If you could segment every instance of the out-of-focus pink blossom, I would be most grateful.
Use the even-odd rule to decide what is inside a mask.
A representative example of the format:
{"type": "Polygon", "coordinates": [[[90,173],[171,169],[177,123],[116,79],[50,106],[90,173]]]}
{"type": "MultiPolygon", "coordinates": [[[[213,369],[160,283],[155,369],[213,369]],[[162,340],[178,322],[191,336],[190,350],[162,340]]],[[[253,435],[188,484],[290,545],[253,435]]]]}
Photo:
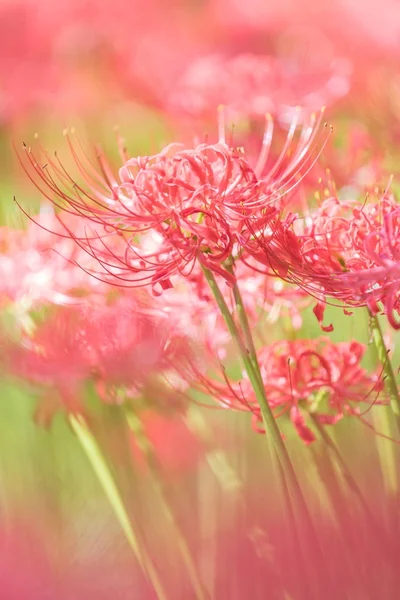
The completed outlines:
{"type": "MultiPolygon", "coordinates": [[[[67,411],[84,411],[84,392],[86,383],[90,380],[94,382],[101,397],[108,402],[119,403],[129,398],[145,397],[147,388],[158,391],[156,401],[161,400],[163,391],[173,401],[172,389],[174,382],[178,386],[180,378],[184,376],[183,364],[190,354],[189,344],[182,334],[176,335],[173,327],[161,313],[145,306],[143,299],[123,296],[107,304],[59,309],[36,328],[31,336],[24,334],[20,345],[5,342],[3,359],[14,374],[44,388],[44,401],[40,409],[45,418],[48,410],[52,413],[57,406],[56,393],[67,411]]],[[[176,387],[175,402],[179,402],[180,396],[176,387]]]]}
{"type": "MultiPolygon", "coordinates": [[[[105,67],[95,60],[84,69],[84,43],[80,43],[80,63],[71,61],[65,47],[77,47],[79,41],[73,31],[78,29],[76,11],[78,4],[74,2],[65,3],[61,6],[47,0],[36,2],[32,0],[3,0],[0,4],[0,78],[1,82],[0,97],[0,123],[17,123],[19,119],[37,113],[42,114],[46,111],[57,111],[62,115],[72,114],[77,110],[86,110],[98,106],[107,96],[103,87],[103,93],[99,95],[101,74],[106,77],[105,67]]],[[[92,36],[86,32],[86,47],[91,44],[87,42],[92,36]]],[[[112,88],[110,76],[108,90],[112,88]]],[[[101,59],[97,48],[97,59],[101,59]]]]}
{"type": "Polygon", "coordinates": [[[20,344],[8,342],[3,343],[3,358],[7,367],[13,374],[35,384],[43,387],[44,393],[44,400],[40,408],[38,418],[41,421],[47,422],[57,408],[60,401],[68,412],[78,412],[81,408],[81,395],[84,384],[88,377],[92,366],[92,358],[78,310],[73,309],[63,309],[60,313],[46,320],[42,325],[38,326],[33,336],[21,340],[20,344]]]}
{"type": "Polygon", "coordinates": [[[174,87],[169,99],[169,108],[177,115],[211,119],[215,113],[216,107],[221,104],[225,106],[229,119],[252,118],[270,113],[275,115],[284,122],[290,122],[299,106],[305,115],[319,109],[330,101],[346,94],[348,90],[349,65],[343,60],[332,64],[326,63],[308,73],[291,62],[273,56],[249,54],[227,57],[218,54],[206,56],[192,63],[181,79],[174,87]]]}
{"type": "MultiPolygon", "coordinates": [[[[217,0],[211,8],[218,28],[223,22],[230,35],[253,32],[253,36],[258,32],[268,32],[271,37],[289,36],[303,37],[304,43],[308,38],[313,41],[324,36],[327,43],[331,43],[342,50],[355,62],[365,61],[376,55],[387,56],[399,50],[398,6],[395,0],[385,0],[380,4],[374,0],[366,8],[362,0],[342,0],[338,3],[332,4],[325,0],[318,3],[307,0],[287,0],[277,3],[266,3],[261,0],[254,0],[244,3],[239,0],[217,0]]],[[[315,44],[315,54],[319,47],[315,44]]]]}
{"type": "Polygon", "coordinates": [[[48,0],[16,0],[3,0],[0,4],[0,122],[17,123],[19,118],[47,111],[57,112],[63,116],[95,110],[125,97],[156,106],[162,97],[162,93],[187,61],[194,48],[201,46],[201,37],[194,26],[194,15],[188,2],[181,6],[179,2],[152,0],[145,5],[135,0],[82,0],[70,0],[60,5],[48,0]],[[163,53],[162,67],[159,59],[161,49],[163,53]]]}
{"type": "MultiPolygon", "coordinates": [[[[154,305],[158,307],[174,326],[176,330],[187,336],[208,355],[217,356],[221,359],[225,356],[227,347],[232,342],[221,314],[215,302],[204,275],[199,267],[195,267],[190,275],[184,279],[176,276],[171,279],[172,287],[165,290],[162,294],[154,298],[154,305]]],[[[227,290],[228,286],[223,280],[222,285],[223,289],[227,290]]]]}
{"type": "Polygon", "coordinates": [[[47,598],[57,595],[58,589],[54,572],[42,538],[44,532],[26,521],[17,524],[13,523],[11,527],[2,525],[0,531],[0,593],[9,600],[24,600],[30,596],[38,598],[47,598]]]}
{"type": "MultiPolygon", "coordinates": [[[[41,214],[35,218],[36,224],[30,223],[27,230],[18,230],[5,227],[0,228],[0,302],[6,303],[12,302],[17,305],[23,303],[28,309],[41,303],[68,304],[79,303],[81,297],[93,294],[99,296],[105,294],[105,286],[98,280],[88,276],[87,271],[96,264],[90,256],[79,248],[69,237],[64,234],[64,230],[53,214],[41,214]]],[[[83,221],[67,217],[68,227],[74,228],[76,236],[86,229],[83,221]]]]}
{"type": "Polygon", "coordinates": [[[384,156],[385,152],[377,143],[376,137],[369,132],[366,126],[357,122],[347,124],[342,134],[338,133],[334,136],[338,139],[342,137],[340,147],[337,143],[327,144],[322,155],[304,182],[304,186],[319,200],[335,196],[339,193],[347,197],[351,194],[357,194],[362,193],[366,190],[374,190],[377,181],[381,181],[385,177],[384,164],[384,156]]]}

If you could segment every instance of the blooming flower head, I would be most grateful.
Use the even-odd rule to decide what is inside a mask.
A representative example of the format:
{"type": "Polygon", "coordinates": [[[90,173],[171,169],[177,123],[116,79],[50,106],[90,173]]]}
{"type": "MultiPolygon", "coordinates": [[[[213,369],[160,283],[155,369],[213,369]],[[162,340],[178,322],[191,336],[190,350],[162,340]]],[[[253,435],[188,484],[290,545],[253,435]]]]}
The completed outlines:
{"type": "MultiPolygon", "coordinates": [[[[358,415],[360,411],[360,404],[368,399],[372,391],[379,392],[382,383],[375,374],[370,375],[361,366],[361,360],[365,352],[365,347],[357,342],[334,343],[325,338],[311,340],[279,341],[263,348],[257,352],[262,378],[268,402],[273,410],[276,418],[288,414],[300,437],[307,443],[314,441],[314,435],[304,419],[308,412],[313,414],[321,424],[334,424],[346,415],[358,415]]],[[[223,393],[223,387],[219,388],[219,399],[224,405],[252,411],[258,427],[263,428],[262,419],[259,406],[246,375],[240,385],[232,384],[223,393]]]]}
{"type": "MultiPolygon", "coordinates": [[[[399,313],[399,250],[399,235],[400,213],[399,206],[393,195],[385,191],[376,202],[341,201],[334,197],[326,199],[314,213],[302,221],[293,215],[285,221],[277,222],[273,233],[270,237],[274,250],[267,248],[267,241],[264,247],[271,257],[279,254],[282,267],[288,279],[296,282],[322,301],[329,297],[341,302],[346,306],[366,306],[375,314],[383,310],[392,326],[396,329],[400,327],[395,315],[399,313]]],[[[255,251],[259,260],[264,260],[263,255],[255,251]]]]}
{"type": "Polygon", "coordinates": [[[314,115],[303,125],[296,144],[294,140],[299,116],[293,119],[281,154],[270,167],[267,163],[273,132],[273,120],[268,116],[263,141],[258,159],[253,165],[242,148],[233,148],[226,142],[223,116],[220,112],[219,139],[216,144],[203,143],[191,149],[178,144],[171,144],[155,156],[130,158],[122,148],[123,165],[116,177],[102,155],[98,154],[99,172],[85,155],[80,159],[70,139],[70,147],[84,180],[82,185],[75,182],[59,161],[46,155],[47,163],[44,169],[30,150],[26,148],[27,170],[31,177],[36,173],[38,186],[47,198],[70,215],[83,219],[85,232],[77,233],[62,220],[66,235],[74,239],[80,248],[99,264],[99,272],[94,275],[122,286],[154,285],[164,289],[169,287],[171,275],[178,274],[189,275],[196,262],[230,279],[223,263],[234,254],[239,254],[242,247],[253,233],[254,223],[257,228],[263,227],[280,208],[283,197],[296,186],[304,171],[310,169],[321,146],[316,140],[321,119],[314,115]]]}

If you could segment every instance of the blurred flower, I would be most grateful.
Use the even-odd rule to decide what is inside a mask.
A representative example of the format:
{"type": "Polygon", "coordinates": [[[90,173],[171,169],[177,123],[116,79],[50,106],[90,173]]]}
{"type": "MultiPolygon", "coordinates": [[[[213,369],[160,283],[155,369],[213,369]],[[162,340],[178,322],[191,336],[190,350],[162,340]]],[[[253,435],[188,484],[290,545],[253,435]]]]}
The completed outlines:
{"type": "Polygon", "coordinates": [[[212,119],[217,105],[225,105],[228,118],[237,119],[247,119],[272,113],[282,122],[290,122],[298,107],[302,108],[303,117],[329,103],[333,99],[345,95],[348,90],[349,67],[345,61],[324,65],[322,70],[313,70],[307,74],[302,68],[297,69],[295,65],[274,56],[258,55],[247,53],[229,57],[217,54],[206,56],[190,64],[182,78],[175,84],[168,103],[170,110],[181,117],[187,115],[194,117],[212,119]]]}
{"type": "Polygon", "coordinates": [[[174,335],[173,324],[169,324],[159,311],[147,309],[142,299],[123,296],[108,304],[62,308],[51,314],[41,323],[37,325],[31,336],[24,334],[19,344],[9,341],[3,343],[4,361],[13,374],[44,388],[43,401],[39,407],[39,417],[46,422],[57,407],[57,396],[67,411],[84,411],[85,387],[88,381],[93,381],[102,399],[107,402],[120,403],[128,399],[143,397],[151,404],[161,402],[167,398],[169,402],[179,404],[181,397],[178,386],[183,374],[182,364],[191,351],[188,343],[182,335],[174,335]]]}
{"type": "MultiPolygon", "coordinates": [[[[35,223],[30,223],[27,230],[20,230],[4,227],[0,228],[0,303],[14,303],[14,307],[22,304],[28,309],[49,302],[60,305],[79,303],[83,296],[91,294],[104,295],[105,287],[100,281],[88,276],[87,270],[94,267],[95,262],[69,238],[53,213],[43,213],[35,217],[35,223]]],[[[65,221],[79,235],[80,230],[84,236],[85,222],[68,216],[65,221]]]]}
{"type": "Polygon", "coordinates": [[[1,0],[0,5],[0,124],[16,123],[23,117],[57,112],[65,116],[80,112],[92,113],[122,97],[139,100],[155,105],[160,101],[160,88],[173,79],[181,62],[188,60],[190,48],[194,46],[195,29],[188,3],[184,11],[175,0],[167,1],[151,0],[146,5],[134,0],[72,0],[56,6],[51,0],[1,0]],[[161,47],[163,52],[163,67],[160,66],[159,56],[161,47]],[[172,29],[175,43],[170,44],[172,29]],[[135,31],[135,42],[132,44],[132,31],[135,31]],[[182,53],[183,44],[188,51],[182,53]]]}
{"type": "Polygon", "coordinates": [[[39,410],[40,414],[39,419],[47,422],[57,408],[60,399],[67,411],[74,412],[81,410],[81,395],[84,384],[91,370],[91,358],[78,310],[70,308],[61,311],[52,318],[48,318],[43,324],[38,326],[31,337],[24,335],[20,342],[3,341],[3,359],[8,369],[15,375],[44,388],[44,399],[39,410]]]}

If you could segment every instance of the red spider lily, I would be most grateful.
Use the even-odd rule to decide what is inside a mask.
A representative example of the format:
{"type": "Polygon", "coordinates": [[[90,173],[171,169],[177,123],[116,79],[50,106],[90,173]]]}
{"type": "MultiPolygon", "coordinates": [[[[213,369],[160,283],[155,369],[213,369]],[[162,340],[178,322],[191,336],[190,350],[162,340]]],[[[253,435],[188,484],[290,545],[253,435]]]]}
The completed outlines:
{"type": "MultiPolygon", "coordinates": [[[[273,231],[264,237],[260,236],[257,241],[261,246],[252,255],[262,262],[267,263],[289,280],[297,283],[323,302],[328,296],[349,306],[366,306],[375,314],[383,310],[394,329],[400,328],[400,324],[394,315],[399,313],[400,250],[399,245],[400,209],[395,199],[386,191],[376,203],[363,203],[352,201],[339,201],[336,197],[325,200],[316,212],[302,222],[294,215],[283,221],[274,223],[273,231]]],[[[322,317],[321,306],[317,310],[317,316],[322,317]]]]}
{"type": "Polygon", "coordinates": [[[303,70],[295,71],[290,61],[285,61],[277,57],[247,53],[229,57],[217,54],[206,56],[192,63],[184,75],[174,88],[169,100],[169,108],[179,116],[186,115],[199,118],[210,118],[219,104],[226,106],[227,113],[233,118],[252,118],[270,113],[277,115],[280,120],[290,121],[298,106],[302,107],[304,114],[317,110],[323,105],[329,104],[331,97],[343,95],[348,91],[348,63],[337,61],[337,65],[326,65],[323,73],[311,72],[307,78],[303,70]]]}
{"type": "MultiPolygon", "coordinates": [[[[102,398],[108,402],[120,402],[128,398],[135,398],[157,390],[156,403],[163,397],[173,398],[171,390],[175,379],[178,385],[183,373],[180,364],[189,352],[189,345],[182,335],[174,335],[172,328],[158,310],[158,319],[154,309],[147,310],[142,300],[122,297],[107,305],[62,308],[37,327],[31,337],[24,336],[21,346],[5,343],[4,361],[14,374],[43,387],[50,391],[44,394],[45,400],[39,411],[44,420],[48,420],[47,413],[52,414],[58,402],[53,400],[55,391],[67,411],[82,411],[85,386],[88,381],[93,381],[102,398]]],[[[175,404],[181,396],[177,389],[175,404]]]]}
{"type": "MultiPolygon", "coordinates": [[[[359,405],[367,400],[372,392],[379,392],[382,388],[382,382],[376,374],[369,375],[360,365],[365,349],[363,345],[356,342],[333,343],[327,338],[309,340],[279,341],[261,349],[257,352],[261,375],[268,401],[277,418],[287,413],[303,441],[310,444],[314,439],[314,434],[307,424],[304,416],[311,412],[323,424],[334,424],[346,415],[360,415],[359,405]]],[[[226,382],[226,386],[208,380],[208,388],[224,406],[251,411],[254,416],[257,428],[263,430],[262,419],[259,406],[246,374],[240,384],[226,382]]]]}
{"type": "Polygon", "coordinates": [[[45,155],[47,165],[43,168],[30,149],[26,149],[26,171],[47,198],[69,215],[81,218],[92,226],[84,233],[76,233],[64,220],[58,219],[65,229],[65,236],[73,238],[81,249],[98,262],[99,271],[92,274],[120,286],[160,285],[162,289],[169,287],[171,276],[178,273],[188,276],[197,261],[231,280],[223,265],[233,252],[237,252],[251,235],[255,222],[258,229],[264,227],[276,213],[284,195],[289,193],[315,162],[315,153],[321,151],[317,136],[323,112],[318,119],[315,114],[303,126],[296,144],[294,140],[299,115],[294,117],[280,156],[270,168],[266,168],[273,132],[273,120],[268,116],[262,147],[256,165],[251,165],[243,150],[230,148],[226,143],[223,116],[220,112],[219,140],[218,144],[202,144],[193,149],[187,149],[177,144],[169,145],[156,156],[129,159],[122,148],[124,164],[116,178],[102,155],[98,155],[98,171],[85,155],[81,158],[70,140],[70,148],[84,181],[83,185],[76,183],[58,160],[45,155]]]}

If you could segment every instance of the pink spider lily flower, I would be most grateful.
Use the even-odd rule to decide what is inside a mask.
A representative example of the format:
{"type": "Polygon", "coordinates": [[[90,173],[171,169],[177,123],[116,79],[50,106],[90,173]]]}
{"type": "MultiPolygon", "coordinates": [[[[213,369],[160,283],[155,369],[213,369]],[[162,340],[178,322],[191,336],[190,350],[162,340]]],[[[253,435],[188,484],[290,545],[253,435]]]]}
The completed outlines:
{"type": "Polygon", "coordinates": [[[99,153],[97,170],[84,153],[81,158],[69,137],[70,148],[83,180],[82,184],[75,182],[58,159],[45,154],[46,166],[26,148],[24,168],[43,194],[66,214],[84,219],[85,233],[76,233],[61,216],[57,217],[67,236],[73,238],[80,248],[99,264],[98,272],[92,273],[98,278],[123,287],[149,285],[163,289],[170,287],[170,279],[174,274],[189,275],[197,262],[231,280],[223,264],[234,254],[238,254],[253,232],[254,222],[258,228],[264,227],[276,213],[283,197],[291,192],[313,165],[329,135],[322,134],[322,143],[318,137],[323,110],[319,117],[312,115],[309,121],[303,124],[296,143],[294,139],[299,119],[298,113],[293,119],[281,154],[270,167],[267,162],[273,134],[273,120],[268,116],[263,141],[257,161],[251,164],[243,149],[231,148],[225,140],[224,113],[220,112],[219,139],[216,144],[201,144],[193,149],[172,143],[154,157],[129,158],[122,147],[123,165],[115,177],[103,155],[99,153]]]}
{"type": "MultiPolygon", "coordinates": [[[[314,415],[321,424],[334,424],[347,415],[362,416],[360,405],[371,397],[370,404],[375,403],[383,383],[377,374],[368,374],[361,366],[361,361],[365,352],[365,346],[356,342],[333,343],[327,337],[312,340],[278,341],[261,349],[257,353],[263,383],[268,401],[277,418],[287,414],[303,441],[308,444],[314,440],[314,435],[306,420],[308,412],[314,415]]],[[[263,430],[263,425],[259,407],[248,378],[246,374],[240,384],[226,380],[226,384],[219,384],[205,377],[202,382],[224,407],[250,411],[254,415],[256,429],[263,430]]]]}
{"type": "Polygon", "coordinates": [[[374,315],[382,311],[395,329],[400,329],[400,323],[397,317],[400,309],[399,284],[400,280],[399,245],[400,209],[395,197],[386,190],[376,202],[341,201],[334,197],[324,201],[316,212],[300,221],[295,214],[280,222],[276,222],[272,234],[268,234],[271,245],[266,237],[259,236],[260,247],[252,255],[262,262],[267,263],[289,280],[295,282],[317,298],[320,302],[315,311],[320,321],[323,315],[323,304],[328,297],[349,307],[367,306],[374,315]],[[280,264],[272,265],[278,255],[280,264]],[[265,250],[264,256],[261,247],[265,250]]]}

